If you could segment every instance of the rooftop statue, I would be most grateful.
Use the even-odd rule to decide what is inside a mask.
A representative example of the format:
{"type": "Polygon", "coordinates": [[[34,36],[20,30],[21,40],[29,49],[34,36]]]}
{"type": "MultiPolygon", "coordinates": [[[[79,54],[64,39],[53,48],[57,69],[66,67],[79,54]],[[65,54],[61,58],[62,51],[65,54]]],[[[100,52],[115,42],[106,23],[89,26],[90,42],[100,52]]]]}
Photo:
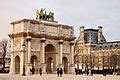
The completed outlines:
{"type": "Polygon", "coordinates": [[[36,19],[37,21],[41,20],[54,21],[54,13],[53,12],[49,12],[49,13],[48,15],[46,10],[45,12],[45,8],[43,9],[42,7],[40,11],[38,9],[36,12],[36,19]]]}
{"type": "Polygon", "coordinates": [[[40,14],[38,9],[36,12],[36,19],[38,22],[40,18],[40,14]]]}

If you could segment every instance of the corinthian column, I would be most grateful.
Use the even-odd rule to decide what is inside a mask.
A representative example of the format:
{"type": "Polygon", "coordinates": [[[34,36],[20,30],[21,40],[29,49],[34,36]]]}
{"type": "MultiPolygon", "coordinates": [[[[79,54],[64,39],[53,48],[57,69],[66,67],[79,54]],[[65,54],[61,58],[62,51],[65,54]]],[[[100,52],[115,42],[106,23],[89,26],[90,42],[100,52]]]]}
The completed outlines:
{"type": "Polygon", "coordinates": [[[71,60],[70,58],[70,64],[74,64],[74,42],[73,40],[70,44],[70,56],[71,60]]]}
{"type": "Polygon", "coordinates": [[[41,41],[41,59],[42,57],[41,61],[42,73],[46,73],[46,69],[45,58],[45,38],[42,38],[41,41]]]}
{"type": "Polygon", "coordinates": [[[31,53],[31,39],[32,41],[31,37],[29,37],[27,38],[28,46],[28,63],[30,63],[31,53]]]}
{"type": "Polygon", "coordinates": [[[32,65],[31,64],[31,42],[32,38],[31,37],[27,37],[27,45],[28,43],[27,47],[28,45],[27,52],[27,58],[28,56],[27,63],[27,68],[26,75],[30,75],[30,70],[32,65]]]}
{"type": "Polygon", "coordinates": [[[63,40],[59,40],[59,67],[63,67],[62,64],[63,52],[63,40]]]}
{"type": "Polygon", "coordinates": [[[69,73],[71,73],[71,74],[75,72],[74,69],[74,41],[71,41],[70,44],[70,62],[69,69],[69,73]]]}

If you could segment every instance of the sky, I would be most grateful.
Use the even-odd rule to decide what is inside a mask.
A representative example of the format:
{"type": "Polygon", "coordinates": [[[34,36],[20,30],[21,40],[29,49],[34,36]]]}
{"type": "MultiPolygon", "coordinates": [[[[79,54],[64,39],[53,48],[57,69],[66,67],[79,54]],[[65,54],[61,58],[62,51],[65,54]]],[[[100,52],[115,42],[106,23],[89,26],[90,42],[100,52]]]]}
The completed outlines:
{"type": "Polygon", "coordinates": [[[69,25],[74,26],[74,33],[77,38],[79,35],[79,27],[81,26],[85,26],[85,29],[91,28],[96,29],[99,27],[97,26],[103,26],[103,33],[107,41],[116,41],[120,40],[120,0],[0,0],[0,39],[7,38],[8,38],[8,34],[10,34],[10,31],[11,27],[10,22],[25,18],[30,19],[35,19],[35,12],[38,8],[39,11],[41,8],[45,8],[47,12],[54,12],[55,16],[55,20],[59,22],[60,23],[69,25]]]}

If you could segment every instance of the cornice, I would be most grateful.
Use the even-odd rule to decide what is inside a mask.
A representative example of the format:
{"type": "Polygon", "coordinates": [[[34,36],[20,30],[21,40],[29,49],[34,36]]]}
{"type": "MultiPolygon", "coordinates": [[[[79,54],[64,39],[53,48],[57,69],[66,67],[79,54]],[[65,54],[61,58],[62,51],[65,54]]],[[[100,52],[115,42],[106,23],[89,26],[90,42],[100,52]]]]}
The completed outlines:
{"type": "Polygon", "coordinates": [[[61,39],[65,41],[74,41],[75,37],[70,37],[58,36],[54,36],[46,34],[36,34],[29,32],[30,33],[22,32],[20,33],[15,34],[11,34],[7,35],[12,39],[14,38],[18,38],[25,37],[23,38],[30,36],[32,37],[30,38],[42,38],[56,40],[61,40],[61,39]]]}

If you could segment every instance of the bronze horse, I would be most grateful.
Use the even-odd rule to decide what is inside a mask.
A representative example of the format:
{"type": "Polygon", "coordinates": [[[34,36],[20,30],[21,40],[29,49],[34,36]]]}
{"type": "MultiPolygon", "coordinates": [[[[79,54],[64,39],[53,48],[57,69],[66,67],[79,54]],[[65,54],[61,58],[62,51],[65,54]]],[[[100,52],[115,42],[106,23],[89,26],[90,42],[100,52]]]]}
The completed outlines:
{"type": "Polygon", "coordinates": [[[44,14],[44,10],[46,9],[41,9],[39,13],[39,10],[36,11],[36,20],[40,20],[39,19],[43,20],[54,21],[54,13],[53,12],[49,12],[48,16],[46,10],[44,14]]]}
{"type": "Polygon", "coordinates": [[[40,19],[51,21],[54,21],[54,13],[50,12],[49,12],[48,16],[46,13],[40,16],[40,19]]]}

